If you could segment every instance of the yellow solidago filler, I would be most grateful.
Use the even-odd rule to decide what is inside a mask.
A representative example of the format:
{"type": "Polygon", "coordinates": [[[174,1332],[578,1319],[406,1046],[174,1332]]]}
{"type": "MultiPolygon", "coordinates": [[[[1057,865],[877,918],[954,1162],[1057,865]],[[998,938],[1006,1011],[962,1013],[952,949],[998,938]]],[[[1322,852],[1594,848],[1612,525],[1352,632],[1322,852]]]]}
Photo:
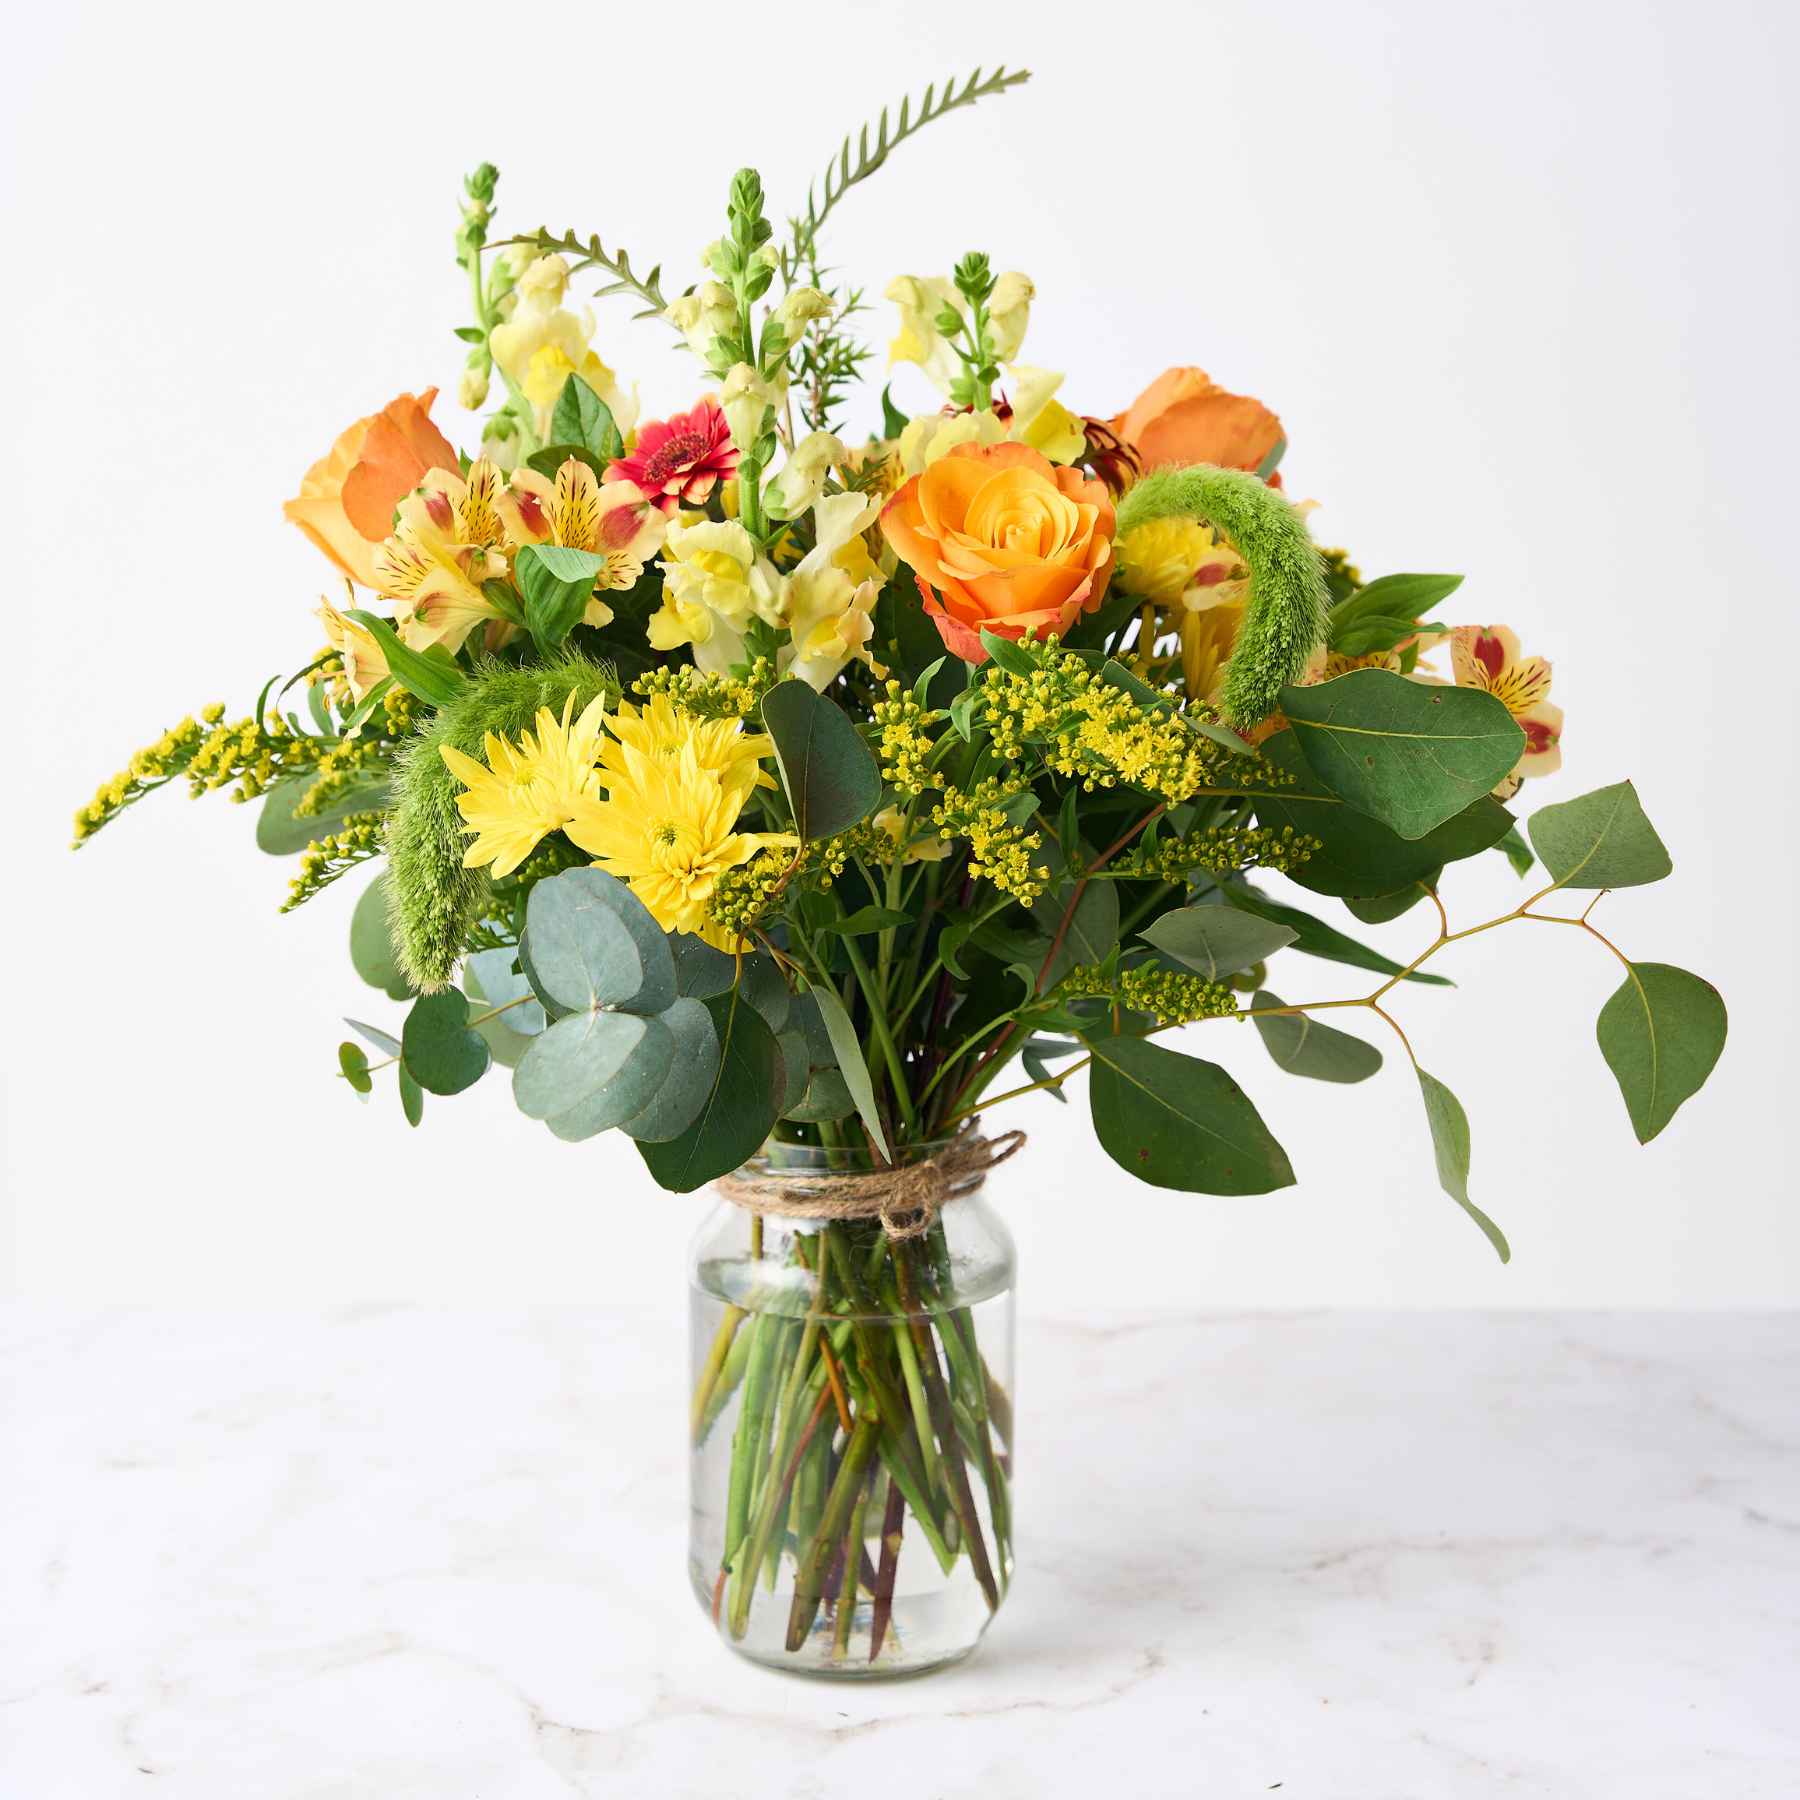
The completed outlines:
{"type": "Polygon", "coordinates": [[[1103,998],[1154,1018],[1159,1026],[1185,1024],[1203,1019],[1234,1015],[1239,1010],[1229,985],[1211,982],[1192,972],[1171,970],[1156,964],[1144,964],[1109,976],[1097,965],[1077,965],[1059,986],[1058,993],[1065,998],[1103,998]]]}
{"type": "Polygon", "coordinates": [[[662,694],[688,714],[705,719],[735,718],[747,719],[758,712],[764,696],[776,677],[768,658],[758,656],[742,678],[729,675],[708,675],[689,665],[658,668],[634,680],[633,690],[648,700],[662,694]]]}
{"type": "Polygon", "coordinates": [[[125,808],[186,770],[210,727],[216,726],[225,711],[222,702],[205,707],[198,721],[190,715],[147,746],[134,753],[124,769],[100,785],[91,801],[75,813],[72,847],[77,847],[125,808]]]}
{"type": "Polygon", "coordinates": [[[606,799],[585,801],[565,828],[572,841],[595,857],[595,865],[625,881],[666,931],[695,933],[722,950],[737,950],[739,940],[714,922],[708,910],[719,878],[771,846],[797,843],[791,835],[738,831],[737,824],[756,777],[753,765],[724,772],[703,767],[691,743],[675,755],[647,754],[622,744],[605,772],[606,799]]]}
{"type": "Polygon", "coordinates": [[[1133,846],[1112,861],[1111,872],[1120,877],[1147,877],[1178,882],[1197,868],[1216,874],[1255,867],[1289,874],[1302,865],[1321,847],[1318,838],[1288,828],[1245,827],[1210,827],[1182,836],[1164,837],[1148,847],[1133,846]]]}
{"type": "Polygon", "coordinates": [[[316,770],[316,777],[293,806],[295,817],[317,817],[330,812],[345,795],[370,783],[377,768],[386,766],[392,747],[381,738],[358,738],[342,740],[320,757],[316,770]]]}
{"type": "Polygon", "coordinates": [[[596,697],[576,720],[573,716],[574,694],[569,694],[560,719],[546,707],[538,711],[535,731],[524,732],[516,745],[492,732],[485,734],[486,766],[447,744],[439,746],[443,761],[467,789],[456,801],[473,841],[463,856],[465,867],[491,866],[496,877],[512,873],[546,835],[566,826],[579,806],[599,791],[597,764],[602,740],[604,697],[596,697]]]}
{"type": "Polygon", "coordinates": [[[1041,847],[1041,835],[1013,823],[1005,808],[1027,790],[1022,784],[1003,782],[990,776],[968,792],[946,787],[942,803],[933,808],[932,819],[941,839],[964,838],[970,845],[969,874],[986,879],[996,888],[1029,905],[1049,885],[1049,868],[1031,863],[1031,852],[1041,847]]]}
{"type": "Polygon", "coordinates": [[[872,719],[880,729],[879,756],[883,778],[904,798],[916,798],[930,784],[929,767],[934,745],[924,728],[926,711],[898,681],[887,681],[886,699],[873,704],[872,719]]]}
{"type": "Polygon", "coordinates": [[[307,846],[280,911],[291,912],[356,865],[384,853],[385,814],[372,811],[347,815],[331,834],[307,846]]]}
{"type": "Polygon", "coordinates": [[[784,894],[827,890],[852,858],[871,866],[887,866],[900,852],[895,838],[881,825],[879,815],[836,836],[809,842],[795,852],[791,837],[778,849],[765,849],[745,863],[724,871],[718,878],[708,908],[709,917],[733,947],[766,917],[777,900],[784,894]]]}

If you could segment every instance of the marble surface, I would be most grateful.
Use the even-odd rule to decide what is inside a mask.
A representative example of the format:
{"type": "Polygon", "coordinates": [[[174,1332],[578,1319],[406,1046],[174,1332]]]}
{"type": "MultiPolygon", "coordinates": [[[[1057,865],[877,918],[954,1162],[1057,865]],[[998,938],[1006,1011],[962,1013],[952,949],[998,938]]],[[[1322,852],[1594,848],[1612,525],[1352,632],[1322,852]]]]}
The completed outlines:
{"type": "Polygon", "coordinates": [[[1381,1800],[1473,1795],[1747,1800],[1800,1793],[1800,1316],[1314,1314],[1024,1322],[1021,1346],[1020,1576],[978,1656],[925,1682],[849,1687],[780,1678],[741,1664],[718,1647],[685,1588],[682,1331],[667,1319],[593,1311],[450,1313],[367,1307],[322,1315],[12,1310],[0,1324],[5,1466],[0,1516],[0,1791],[7,1799],[566,1800],[568,1796],[1016,1797],[1108,1793],[1381,1800]]]}

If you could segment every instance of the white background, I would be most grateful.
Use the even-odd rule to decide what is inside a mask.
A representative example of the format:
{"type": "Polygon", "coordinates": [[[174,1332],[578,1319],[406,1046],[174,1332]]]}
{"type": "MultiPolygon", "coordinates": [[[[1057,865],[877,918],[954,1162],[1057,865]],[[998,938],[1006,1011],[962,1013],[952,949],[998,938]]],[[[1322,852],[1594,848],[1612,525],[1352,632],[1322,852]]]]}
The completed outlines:
{"type": "MultiPolygon", "coordinates": [[[[1111,413],[1168,363],[1193,362],[1280,410],[1291,438],[1287,482],[1367,570],[1465,570],[1459,617],[1510,623],[1555,662],[1567,766],[1533,801],[1633,777],[1676,860],[1673,881],[1605,901],[1597,918],[1633,954],[1706,973],[1732,1006],[1731,1042],[1712,1085],[1648,1151],[1636,1148],[1592,1035],[1616,967],[1580,934],[1510,927],[1455,951],[1456,992],[1409,991],[1402,1013],[1424,1063],[1463,1095],[1474,1124],[1474,1193],[1513,1237],[1507,1270],[1435,1185],[1416,1088],[1401,1062],[1351,1091],[1278,1078],[1247,1027],[1200,1027],[1290,1149],[1301,1186],[1259,1200],[1166,1196],[1132,1185],[1097,1150],[1077,1105],[1018,1107],[1038,1144],[1007,1189],[1034,1312],[1158,1304],[1772,1304],[1800,1294],[1800,1244],[1785,1127],[1794,1056],[1792,431],[1795,398],[1794,11],[1789,5],[1383,4],[665,7],[325,6],[295,9],[41,6],[13,18],[4,73],[6,300],[16,382],[7,420],[7,1159],[18,1290],[37,1296],[314,1303],[355,1298],[590,1300],[678,1292],[681,1246],[705,1202],[657,1194],[621,1138],[571,1150],[516,1114],[500,1077],[406,1131],[390,1089],[361,1107],[332,1076],[340,1012],[390,1019],[342,954],[352,886],[279,918],[286,870],[252,848],[247,811],[165,794],[69,857],[67,815],[136,745],[214,697],[246,710],[266,676],[309,659],[326,568],[278,507],[349,419],[433,382],[450,436],[474,442],[453,402],[465,305],[450,251],[460,173],[486,156],[503,168],[501,224],[596,229],[681,290],[718,223],[731,169],[754,156],[777,205],[792,206],[844,130],[928,79],[1007,56],[1038,71],[1031,86],[931,128],[843,208],[829,245],[844,272],[878,292],[894,271],[941,272],[973,244],[1038,282],[1028,356],[1070,371],[1066,399],[1111,413]]],[[[691,399],[692,367],[607,301],[598,344],[659,413],[691,399]]],[[[1497,856],[1453,878],[1453,920],[1485,918],[1519,892],[1497,856]]],[[[1291,957],[1276,982],[1290,1000],[1360,991],[1355,976],[1291,957]]],[[[1374,934],[1399,953],[1421,942],[1414,920],[1374,934]]]]}

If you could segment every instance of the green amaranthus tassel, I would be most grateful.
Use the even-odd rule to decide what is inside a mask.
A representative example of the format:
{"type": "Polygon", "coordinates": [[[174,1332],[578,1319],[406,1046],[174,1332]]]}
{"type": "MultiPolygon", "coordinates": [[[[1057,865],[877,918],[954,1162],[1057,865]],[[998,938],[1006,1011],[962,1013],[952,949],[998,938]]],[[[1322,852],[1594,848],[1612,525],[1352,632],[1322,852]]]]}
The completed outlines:
{"type": "Polygon", "coordinates": [[[617,679],[610,668],[573,655],[558,664],[534,669],[495,667],[477,673],[406,747],[394,777],[395,806],[388,823],[390,921],[399,967],[420,992],[436,992],[450,983],[471,930],[480,922],[492,891],[487,871],[464,866],[466,839],[456,801],[462,785],[442,760],[445,745],[480,760],[488,732],[511,739],[530,727],[540,707],[559,712],[572,694],[578,711],[602,693],[617,698],[617,679]]]}
{"type": "Polygon", "coordinates": [[[1157,519],[1185,516],[1212,525],[1231,542],[1250,572],[1250,590],[1244,622],[1225,672],[1221,707],[1228,723],[1243,731],[1276,710],[1281,688],[1296,679],[1325,633],[1327,607],[1324,565],[1300,514],[1284,497],[1253,474],[1206,465],[1152,471],[1131,488],[1117,507],[1117,534],[1157,519]]]}

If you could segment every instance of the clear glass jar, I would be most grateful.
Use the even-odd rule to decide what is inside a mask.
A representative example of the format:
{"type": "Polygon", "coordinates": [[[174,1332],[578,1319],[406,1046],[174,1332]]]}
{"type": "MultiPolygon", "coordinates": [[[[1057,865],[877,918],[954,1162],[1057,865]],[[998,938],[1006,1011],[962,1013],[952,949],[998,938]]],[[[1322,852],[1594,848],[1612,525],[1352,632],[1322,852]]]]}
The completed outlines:
{"type": "MultiPolygon", "coordinates": [[[[828,1220],[762,1216],[723,1199],[697,1232],[691,1251],[691,1579],[698,1600],[732,1649],[774,1669],[850,1677],[915,1674],[956,1661],[974,1649],[1007,1588],[1012,1570],[1014,1242],[976,1175],[966,1176],[925,1233],[891,1239],[879,1219],[828,1220]]],[[[771,1143],[755,1167],[856,1174],[870,1172],[868,1154],[771,1143]]],[[[925,1144],[909,1151],[915,1160],[943,1147],[925,1144]]]]}

